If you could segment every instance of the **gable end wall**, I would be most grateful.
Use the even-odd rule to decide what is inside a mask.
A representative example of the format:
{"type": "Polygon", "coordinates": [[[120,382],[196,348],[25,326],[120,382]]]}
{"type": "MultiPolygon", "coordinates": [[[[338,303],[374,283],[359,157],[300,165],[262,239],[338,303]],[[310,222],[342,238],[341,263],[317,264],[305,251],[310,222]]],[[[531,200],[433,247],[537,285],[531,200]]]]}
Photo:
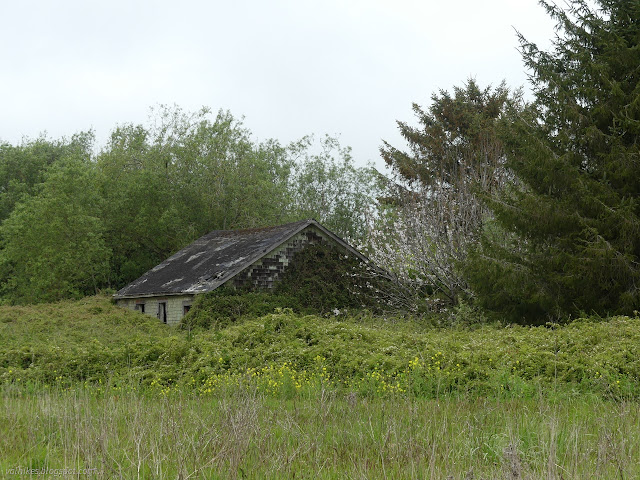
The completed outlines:
{"type": "Polygon", "coordinates": [[[307,246],[322,243],[333,242],[333,240],[328,238],[324,233],[312,225],[306,228],[288,240],[275,250],[261,258],[229,280],[226,284],[232,285],[237,288],[245,287],[264,288],[269,289],[273,288],[274,284],[291,262],[295,254],[307,246]]]}

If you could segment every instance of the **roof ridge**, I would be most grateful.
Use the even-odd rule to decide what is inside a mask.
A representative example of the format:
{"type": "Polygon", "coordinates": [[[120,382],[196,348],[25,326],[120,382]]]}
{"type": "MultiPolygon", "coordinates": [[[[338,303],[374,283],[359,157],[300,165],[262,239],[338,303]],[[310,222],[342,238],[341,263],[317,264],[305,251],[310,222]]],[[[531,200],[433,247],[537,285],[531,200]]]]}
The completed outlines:
{"type": "Polygon", "coordinates": [[[304,220],[299,220],[294,222],[290,222],[285,224],[264,226],[262,227],[255,227],[238,229],[218,230],[214,230],[206,234],[207,235],[216,232],[225,232],[242,234],[279,229],[284,229],[291,226],[308,223],[306,224],[318,223],[313,219],[306,219],[304,220]]]}

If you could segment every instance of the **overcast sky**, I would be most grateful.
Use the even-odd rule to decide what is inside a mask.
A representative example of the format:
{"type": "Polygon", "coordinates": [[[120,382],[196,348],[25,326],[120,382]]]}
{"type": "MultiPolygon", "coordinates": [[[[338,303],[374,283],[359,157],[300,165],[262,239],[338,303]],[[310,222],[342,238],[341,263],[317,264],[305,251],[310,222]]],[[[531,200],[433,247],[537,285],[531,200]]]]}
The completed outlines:
{"type": "Polygon", "coordinates": [[[217,1],[213,0],[151,1],[123,0],[0,0],[0,53],[0,140],[14,144],[45,131],[54,138],[93,128],[101,145],[116,124],[146,122],[151,105],[173,103],[193,112],[203,106],[230,111],[252,131],[256,140],[275,138],[286,144],[308,133],[339,135],[342,145],[350,145],[359,164],[370,162],[383,166],[377,151],[383,139],[401,147],[395,120],[413,121],[411,102],[427,106],[432,92],[460,85],[471,76],[482,86],[506,80],[509,85],[528,87],[514,28],[545,48],[553,35],[553,24],[535,0],[349,0],[295,1],[273,0],[217,1]]]}

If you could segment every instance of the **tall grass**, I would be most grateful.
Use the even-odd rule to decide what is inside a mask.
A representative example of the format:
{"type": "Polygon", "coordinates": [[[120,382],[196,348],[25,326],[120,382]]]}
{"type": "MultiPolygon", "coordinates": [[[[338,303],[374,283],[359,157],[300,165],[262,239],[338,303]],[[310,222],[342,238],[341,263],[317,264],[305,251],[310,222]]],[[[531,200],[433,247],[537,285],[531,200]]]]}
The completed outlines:
{"type": "Polygon", "coordinates": [[[319,390],[315,396],[305,399],[282,400],[260,394],[254,389],[234,388],[215,398],[187,396],[176,393],[167,397],[151,396],[141,392],[96,394],[85,389],[53,390],[27,396],[5,387],[1,394],[0,415],[0,477],[13,468],[94,468],[103,473],[94,477],[132,479],[320,478],[469,479],[640,479],[640,406],[636,403],[606,401],[593,396],[558,399],[538,398],[524,399],[467,398],[432,400],[401,397],[377,398],[341,395],[329,390],[319,390]]]}
{"type": "MultiPolygon", "coordinates": [[[[166,328],[149,317],[119,309],[101,297],[72,302],[24,307],[0,307],[0,478],[14,478],[16,469],[96,469],[102,473],[67,478],[178,479],[274,478],[521,479],[640,479],[640,322],[639,318],[584,319],[559,328],[475,325],[442,328],[420,320],[367,317],[328,318],[298,315],[282,310],[258,318],[242,317],[222,329],[185,331],[166,328]]],[[[44,478],[19,474],[17,478],[44,478]]]]}

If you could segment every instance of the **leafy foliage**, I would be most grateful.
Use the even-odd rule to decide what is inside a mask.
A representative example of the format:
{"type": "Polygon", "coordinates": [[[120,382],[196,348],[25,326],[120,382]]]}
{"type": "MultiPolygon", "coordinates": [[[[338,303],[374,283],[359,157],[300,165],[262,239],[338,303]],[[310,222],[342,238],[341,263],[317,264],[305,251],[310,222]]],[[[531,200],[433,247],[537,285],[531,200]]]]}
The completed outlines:
{"type": "Polygon", "coordinates": [[[69,140],[53,141],[43,137],[33,141],[24,141],[20,146],[0,145],[0,286],[3,302],[25,302],[48,301],[64,297],[77,297],[93,293],[109,282],[110,250],[102,239],[103,225],[100,218],[103,205],[98,194],[97,174],[91,161],[94,134],[88,132],[75,135],[69,140]]]}
{"type": "Polygon", "coordinates": [[[284,149],[274,141],[256,145],[250,138],[250,133],[230,113],[220,111],[212,120],[207,109],[189,115],[179,109],[162,108],[157,112],[153,127],[127,125],[114,130],[109,144],[97,160],[102,176],[102,191],[107,203],[104,217],[107,242],[113,248],[115,283],[119,285],[132,280],[196,238],[214,229],[245,228],[277,224],[287,219],[288,196],[286,188],[291,164],[284,149]]]}
{"type": "Polygon", "coordinates": [[[275,292],[286,294],[296,298],[298,304],[320,314],[348,308],[378,308],[378,292],[384,288],[384,279],[376,274],[375,267],[364,262],[352,255],[328,244],[311,245],[296,253],[292,262],[275,288],[275,292]]]}
{"type": "Polygon", "coordinates": [[[296,297],[265,291],[259,292],[239,291],[229,288],[220,288],[211,292],[198,296],[190,311],[183,319],[180,325],[180,329],[187,330],[195,327],[221,329],[246,318],[256,318],[272,313],[278,309],[286,308],[298,312],[302,310],[296,297]]]}
{"type": "Polygon", "coordinates": [[[22,144],[15,146],[7,144],[0,144],[0,221],[6,219],[15,207],[24,197],[36,193],[37,186],[44,181],[47,169],[62,159],[70,155],[87,155],[93,144],[93,135],[90,131],[72,136],[70,140],[62,139],[55,141],[43,137],[33,140],[25,140],[22,144]]]}
{"type": "Polygon", "coordinates": [[[320,153],[313,153],[316,148],[313,137],[305,137],[290,146],[291,155],[295,160],[291,182],[292,208],[301,218],[313,218],[340,236],[356,244],[365,243],[367,231],[367,220],[375,211],[381,190],[378,179],[379,175],[372,167],[359,168],[355,166],[349,147],[341,147],[336,138],[325,136],[320,143],[320,153]]]}
{"type": "Polygon", "coordinates": [[[418,319],[389,319],[366,316],[329,318],[281,311],[254,318],[246,316],[224,328],[213,330],[182,331],[169,328],[142,314],[121,309],[100,298],[87,298],[79,301],[35,306],[0,307],[0,382],[17,387],[33,385],[70,386],[78,382],[87,382],[94,387],[141,384],[160,394],[191,391],[203,395],[219,392],[220,388],[252,382],[268,394],[290,396],[310,390],[296,390],[294,380],[309,389],[332,386],[371,396],[404,395],[430,398],[453,394],[513,396],[534,395],[541,390],[590,393],[613,398],[638,398],[640,373],[640,318],[615,317],[605,321],[597,318],[582,319],[566,326],[535,327],[476,325],[472,328],[438,328],[418,319]]]}
{"type": "Polygon", "coordinates": [[[191,113],[175,108],[161,106],[153,110],[148,125],[125,124],[114,129],[108,143],[95,155],[92,133],[78,134],[70,140],[51,141],[44,139],[23,142],[21,146],[0,145],[0,223],[0,280],[2,301],[12,303],[38,302],[93,294],[96,290],[122,287],[200,236],[212,230],[269,226],[312,217],[323,221],[340,235],[362,239],[364,229],[362,219],[375,200],[375,184],[369,170],[355,167],[348,148],[342,148],[336,139],[326,137],[322,143],[322,154],[313,153],[313,143],[308,136],[286,147],[275,140],[254,141],[249,130],[228,112],[220,111],[213,115],[207,108],[191,113]]]}
{"type": "Polygon", "coordinates": [[[101,199],[97,193],[95,170],[85,157],[69,157],[51,166],[47,171],[45,181],[38,188],[37,194],[25,198],[2,224],[0,230],[3,242],[0,259],[4,281],[2,289],[5,299],[15,302],[28,302],[49,301],[67,297],[78,297],[96,293],[97,289],[108,281],[110,252],[102,237],[103,227],[100,217],[101,209],[101,199]]]}

